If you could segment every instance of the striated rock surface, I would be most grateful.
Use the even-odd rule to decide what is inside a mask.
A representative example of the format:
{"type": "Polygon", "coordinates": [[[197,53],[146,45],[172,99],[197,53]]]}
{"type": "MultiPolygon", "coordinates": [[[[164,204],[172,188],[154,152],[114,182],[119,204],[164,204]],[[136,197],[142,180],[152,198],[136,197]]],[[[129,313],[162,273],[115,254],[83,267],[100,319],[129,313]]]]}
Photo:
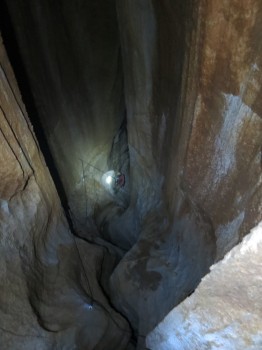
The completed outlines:
{"type": "MultiPolygon", "coordinates": [[[[98,207],[112,203],[112,198],[101,185],[101,176],[115,165],[117,171],[124,171],[128,176],[128,151],[125,139],[120,138],[125,128],[125,113],[121,53],[115,5],[115,1],[75,1],[62,0],[55,3],[45,1],[35,2],[34,0],[26,1],[15,0],[7,3],[19,43],[19,47],[31,86],[35,106],[57,169],[67,197],[75,227],[85,235],[90,225],[90,218],[98,207]],[[115,155],[116,145],[121,146],[119,151],[115,155]]],[[[124,202],[128,201],[127,194],[122,194],[124,202]]]]}
{"type": "Polygon", "coordinates": [[[170,147],[171,140],[170,135],[173,129],[177,104],[179,100],[181,84],[181,72],[185,50],[185,40],[180,34],[186,32],[186,16],[191,13],[190,3],[186,5],[181,3],[173,4],[167,0],[161,6],[151,1],[130,1],[117,1],[123,58],[130,162],[131,199],[129,208],[123,215],[122,220],[130,220],[135,228],[133,234],[137,234],[137,241],[117,266],[111,278],[111,300],[126,315],[137,332],[140,345],[143,346],[143,338],[166,314],[172,307],[181,301],[194,289],[213,261],[215,252],[215,239],[211,224],[202,214],[201,209],[184,196],[180,201],[180,208],[177,213],[169,211],[167,199],[163,189],[170,174],[167,170],[174,151],[170,147]],[[170,20],[167,28],[166,17],[170,20]]]}
{"type": "Polygon", "coordinates": [[[77,233],[90,238],[90,222],[96,221],[99,232],[92,227],[92,238],[98,243],[109,247],[107,277],[112,272],[110,282],[106,277],[103,284],[115,307],[129,319],[142,349],[145,337],[171,309],[193,292],[212,264],[221,259],[262,219],[261,154],[262,129],[261,114],[261,66],[262,48],[260,42],[262,7],[261,1],[255,0],[222,2],[217,0],[162,0],[72,1],[60,0],[54,6],[47,2],[13,0],[7,2],[39,115],[61,179],[63,183],[77,233]],[[116,196],[111,196],[101,187],[99,170],[92,168],[91,164],[102,170],[121,170],[126,173],[127,187],[116,196]]]}
{"type": "Polygon", "coordinates": [[[147,347],[153,350],[172,350],[176,349],[191,350],[205,349],[210,350],[220,349],[241,350],[259,350],[262,346],[262,309],[261,298],[262,290],[261,275],[262,257],[261,253],[262,245],[262,222],[244,238],[243,242],[229,252],[222,261],[211,267],[211,273],[204,277],[194,294],[172,310],[147,338],[147,347]]]}
{"type": "Polygon", "coordinates": [[[41,153],[23,104],[1,40],[0,48],[0,214],[0,350],[34,349],[125,349],[131,334],[127,322],[109,306],[100,286],[102,276],[100,268],[108,253],[101,247],[96,247],[79,239],[76,240],[77,246],[66,222],[56,190],[41,153]],[[79,253],[83,256],[82,266],[79,253]]]}
{"type": "Polygon", "coordinates": [[[261,179],[262,110],[259,104],[261,93],[261,48],[260,41],[262,4],[257,0],[249,1],[248,10],[246,2],[223,3],[215,1],[184,2],[162,1],[160,5],[153,1],[126,1],[117,2],[123,55],[130,158],[130,182],[137,191],[132,191],[130,208],[124,216],[132,210],[139,226],[139,237],[137,242],[118,265],[111,278],[112,298],[114,302],[139,330],[144,335],[166,312],[171,306],[176,304],[193,291],[200,279],[207,271],[212,261],[221,259],[262,218],[261,203],[262,194],[261,179]]]}
{"type": "MultiPolygon", "coordinates": [[[[189,195],[194,202],[198,203],[211,220],[217,241],[217,259],[221,258],[257,223],[261,220],[261,171],[262,109],[260,103],[262,73],[261,68],[261,52],[260,38],[262,5],[260,1],[252,0],[247,3],[243,1],[235,1],[225,4],[214,1],[206,2],[201,0],[194,15],[195,20],[189,50],[186,59],[187,66],[184,72],[184,80],[185,88],[180,117],[181,128],[174,128],[181,131],[177,156],[172,164],[178,165],[175,171],[180,180],[180,188],[189,195]]],[[[167,188],[170,192],[173,180],[170,178],[167,188]]]]}

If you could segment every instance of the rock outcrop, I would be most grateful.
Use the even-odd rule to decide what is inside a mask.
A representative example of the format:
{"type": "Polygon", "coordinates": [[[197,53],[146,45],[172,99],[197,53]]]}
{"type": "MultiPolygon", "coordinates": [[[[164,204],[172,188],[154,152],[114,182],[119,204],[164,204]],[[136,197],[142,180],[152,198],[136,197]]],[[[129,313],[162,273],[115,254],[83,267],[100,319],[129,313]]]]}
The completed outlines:
{"type": "Polygon", "coordinates": [[[213,266],[209,275],[205,276],[193,295],[188,298],[168,314],[164,319],[147,338],[147,347],[153,350],[171,350],[175,349],[192,350],[204,349],[213,350],[217,349],[244,350],[259,350],[262,346],[262,314],[261,295],[262,291],[261,276],[262,257],[261,253],[262,245],[262,222],[244,238],[243,242],[229,252],[222,261],[213,266]]]}
{"type": "Polygon", "coordinates": [[[129,318],[132,324],[137,325],[143,335],[158,321],[172,304],[176,304],[194,289],[213,261],[221,259],[257,223],[262,219],[261,202],[262,195],[261,182],[261,166],[262,112],[260,103],[261,87],[261,49],[260,40],[262,3],[255,0],[249,2],[248,9],[246,2],[233,2],[229,4],[213,1],[184,2],[162,1],[161,5],[154,1],[142,1],[127,0],[117,2],[123,55],[129,148],[130,154],[130,182],[136,190],[131,192],[130,210],[134,210],[140,225],[138,241],[120,262],[111,278],[112,300],[129,318]]]}

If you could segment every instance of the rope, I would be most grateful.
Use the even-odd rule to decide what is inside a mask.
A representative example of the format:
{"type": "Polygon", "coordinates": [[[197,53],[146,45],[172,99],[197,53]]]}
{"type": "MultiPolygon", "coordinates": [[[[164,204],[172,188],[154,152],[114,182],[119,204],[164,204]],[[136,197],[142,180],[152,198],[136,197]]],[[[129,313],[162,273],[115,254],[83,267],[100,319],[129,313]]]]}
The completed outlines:
{"type": "Polygon", "coordinates": [[[87,219],[87,194],[86,183],[85,178],[84,167],[84,163],[82,159],[80,159],[82,166],[82,171],[83,183],[84,187],[85,199],[85,211],[86,221],[87,219]]]}
{"type": "MultiPolygon", "coordinates": [[[[74,242],[77,252],[82,268],[84,272],[85,279],[88,287],[89,292],[86,293],[88,297],[89,297],[91,301],[90,306],[90,310],[97,305],[98,306],[104,310],[104,311],[115,325],[120,331],[131,336],[133,335],[132,331],[122,328],[107,309],[104,305],[94,298],[93,292],[92,291],[91,286],[83,261],[79,248],[77,244],[76,237],[73,225],[73,222],[70,215],[69,211],[68,210],[66,216],[69,222],[69,225],[73,235],[74,242]]],[[[83,159],[79,158],[81,162],[82,166],[82,171],[84,183],[85,191],[86,218],[87,216],[87,193],[85,179],[84,167],[84,163],[83,159]]],[[[89,163],[85,163],[88,165],[93,168],[102,173],[104,173],[104,172],[89,163]]],[[[146,338],[146,336],[137,334],[136,338],[146,338]]],[[[101,271],[100,276],[101,278],[102,271],[102,267],[101,265],[101,271]]],[[[143,349],[147,350],[151,349],[145,348],[143,349]]],[[[103,259],[104,261],[104,257],[103,255],[103,259]]],[[[105,247],[102,248],[105,249],[105,247]]],[[[125,192],[123,189],[122,190],[125,192]]]]}

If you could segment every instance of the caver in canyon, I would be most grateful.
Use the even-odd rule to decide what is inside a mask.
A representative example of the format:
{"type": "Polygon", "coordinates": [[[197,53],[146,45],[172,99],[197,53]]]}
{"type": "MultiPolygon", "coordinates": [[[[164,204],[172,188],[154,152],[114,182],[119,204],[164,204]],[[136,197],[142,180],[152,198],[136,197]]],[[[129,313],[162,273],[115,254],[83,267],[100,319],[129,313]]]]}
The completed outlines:
{"type": "Polygon", "coordinates": [[[153,350],[242,349],[256,350],[262,348],[262,256],[261,205],[262,191],[262,122],[261,75],[262,53],[262,3],[258,0],[225,1],[211,0],[76,0],[38,1],[6,0],[1,3],[1,22],[0,119],[0,231],[0,349],[55,350],[127,350],[148,348],[153,350]],[[107,187],[101,178],[109,171],[126,176],[124,185],[114,189],[107,187]]]}

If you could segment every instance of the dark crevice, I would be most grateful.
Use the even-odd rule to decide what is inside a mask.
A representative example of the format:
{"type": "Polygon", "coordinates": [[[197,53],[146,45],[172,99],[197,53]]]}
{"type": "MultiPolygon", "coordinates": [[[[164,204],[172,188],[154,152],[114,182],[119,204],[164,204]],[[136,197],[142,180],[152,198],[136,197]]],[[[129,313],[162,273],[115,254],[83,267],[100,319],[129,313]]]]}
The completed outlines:
{"type": "Polygon", "coordinates": [[[0,9],[0,28],[5,48],[10,62],[15,75],[18,86],[30,120],[33,126],[34,131],[47,166],[49,170],[57,190],[64,210],[70,226],[73,232],[73,227],[69,212],[67,197],[56,167],[49,147],[40,122],[37,109],[35,105],[33,96],[26,71],[22,60],[20,51],[9,12],[5,3],[1,0],[0,9]]]}
{"type": "MultiPolygon", "coordinates": [[[[83,240],[91,244],[95,243],[85,238],[81,237],[75,229],[73,223],[66,193],[57,169],[45,135],[43,131],[43,127],[40,120],[32,91],[30,85],[27,73],[23,62],[21,53],[15,33],[13,24],[7,7],[5,3],[1,1],[0,8],[0,14],[1,32],[5,48],[10,62],[16,78],[20,93],[35,134],[38,143],[58,193],[63,208],[66,216],[71,233],[72,233],[78,256],[80,260],[88,289],[85,292],[91,307],[102,309],[104,312],[120,331],[130,335],[131,342],[135,347],[137,343],[137,335],[135,335],[128,320],[127,321],[130,329],[123,329],[115,318],[107,309],[93,294],[91,285],[82,260],[76,240],[76,238],[83,240]]],[[[50,332],[41,321],[41,317],[38,313],[38,309],[33,305],[31,300],[30,300],[32,308],[37,316],[39,322],[43,328],[50,332]]],[[[102,290],[104,291],[109,307],[115,309],[111,302],[108,294],[104,289],[100,281],[98,281],[102,290]]],[[[126,119],[125,117],[120,127],[120,133],[126,133],[126,119]]],[[[111,159],[113,159],[113,149],[114,145],[112,145],[111,159]]],[[[117,311],[123,318],[127,319],[121,312],[117,311]]],[[[101,278],[103,265],[101,265],[100,279],[101,278]]],[[[103,249],[108,249],[100,244],[103,249]]]]}

